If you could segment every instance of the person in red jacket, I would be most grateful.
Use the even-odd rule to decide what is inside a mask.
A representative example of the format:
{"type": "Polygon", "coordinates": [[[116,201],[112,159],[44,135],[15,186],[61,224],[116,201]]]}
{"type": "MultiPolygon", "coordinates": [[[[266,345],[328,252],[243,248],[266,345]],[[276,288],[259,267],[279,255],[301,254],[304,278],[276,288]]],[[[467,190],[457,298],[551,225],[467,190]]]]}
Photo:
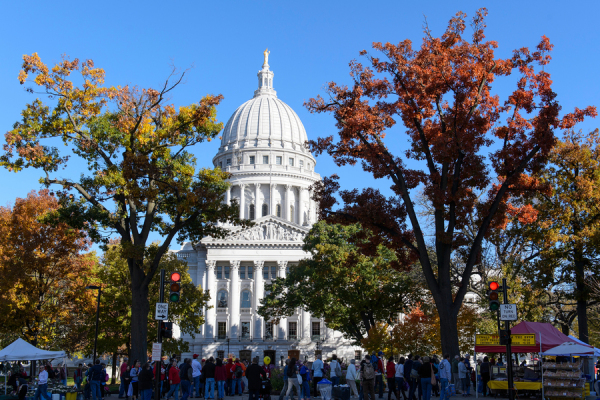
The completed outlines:
{"type": "Polygon", "coordinates": [[[231,396],[233,392],[232,391],[232,382],[235,382],[233,375],[232,366],[233,368],[233,359],[229,357],[227,364],[225,365],[227,373],[227,380],[226,384],[225,391],[226,396],[231,396]]]}
{"type": "Polygon", "coordinates": [[[168,393],[167,393],[165,397],[170,400],[172,394],[174,396],[174,400],[179,400],[178,394],[181,381],[179,373],[181,372],[177,366],[177,360],[174,358],[172,361],[171,367],[169,369],[169,377],[168,377],[170,385],[170,389],[168,393]]]}
{"type": "Polygon", "coordinates": [[[390,356],[386,365],[386,376],[388,388],[388,400],[391,400],[392,393],[394,393],[396,399],[399,399],[398,394],[396,390],[395,377],[395,370],[396,366],[393,359],[393,356],[390,356]]]}
{"type": "Polygon", "coordinates": [[[224,391],[225,384],[227,380],[227,373],[226,366],[222,363],[222,359],[217,358],[216,362],[215,371],[215,379],[217,386],[218,396],[218,400],[224,400],[225,394],[225,389],[224,391]]]}

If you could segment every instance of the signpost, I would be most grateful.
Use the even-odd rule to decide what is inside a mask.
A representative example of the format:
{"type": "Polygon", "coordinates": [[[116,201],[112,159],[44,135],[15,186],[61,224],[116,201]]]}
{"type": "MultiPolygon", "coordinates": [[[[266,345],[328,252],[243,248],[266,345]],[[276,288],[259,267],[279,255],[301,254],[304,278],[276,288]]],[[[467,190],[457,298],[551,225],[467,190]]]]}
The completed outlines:
{"type": "Polygon", "coordinates": [[[500,320],[503,321],[516,321],[517,319],[517,308],[516,304],[500,304],[500,309],[499,307],[500,315],[500,320]]]}
{"type": "Polygon", "coordinates": [[[152,352],[152,361],[161,361],[162,357],[162,343],[153,343],[152,352]]]}
{"type": "Polygon", "coordinates": [[[166,303],[158,302],[157,304],[156,302],[155,316],[155,320],[161,321],[169,319],[168,318],[168,303],[166,303]]]}

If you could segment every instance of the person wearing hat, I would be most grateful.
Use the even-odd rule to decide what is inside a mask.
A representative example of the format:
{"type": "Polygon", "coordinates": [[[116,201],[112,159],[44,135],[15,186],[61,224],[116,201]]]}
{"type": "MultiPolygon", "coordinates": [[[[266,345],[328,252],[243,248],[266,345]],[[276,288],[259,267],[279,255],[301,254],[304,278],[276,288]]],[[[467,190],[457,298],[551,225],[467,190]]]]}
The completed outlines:
{"type": "Polygon", "coordinates": [[[246,370],[245,375],[248,380],[249,400],[258,400],[262,384],[262,380],[267,378],[265,372],[258,364],[259,360],[258,356],[253,358],[252,363],[246,370]]]}
{"type": "Polygon", "coordinates": [[[201,389],[200,384],[201,386],[200,378],[202,371],[202,366],[198,360],[199,355],[197,354],[193,354],[192,367],[193,388],[195,389],[196,397],[196,398],[200,398],[202,396],[201,391],[201,389]]]}

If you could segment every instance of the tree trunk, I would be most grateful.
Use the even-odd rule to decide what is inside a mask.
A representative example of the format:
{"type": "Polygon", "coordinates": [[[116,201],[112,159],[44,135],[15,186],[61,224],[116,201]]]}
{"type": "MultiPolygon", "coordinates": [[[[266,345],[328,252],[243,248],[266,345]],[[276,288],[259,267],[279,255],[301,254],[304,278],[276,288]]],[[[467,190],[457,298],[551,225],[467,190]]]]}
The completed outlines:
{"type": "Polygon", "coordinates": [[[560,323],[562,333],[568,336],[570,333],[570,326],[568,324],[564,323],[560,323]]]}
{"type": "Polygon", "coordinates": [[[440,335],[443,355],[448,354],[452,360],[455,355],[460,355],[458,332],[457,324],[458,322],[458,312],[454,312],[451,302],[436,302],[436,306],[440,321],[440,335]]]}
{"type": "Polygon", "coordinates": [[[575,290],[576,296],[576,307],[579,332],[579,340],[589,344],[588,329],[587,309],[588,289],[584,278],[585,276],[585,263],[581,254],[576,254],[575,263],[576,286],[575,290]]]}
{"type": "Polygon", "coordinates": [[[114,351],[113,353],[112,366],[112,374],[111,383],[113,386],[116,382],[116,371],[117,355],[117,351],[114,351]]]}
{"type": "MultiPolygon", "coordinates": [[[[131,359],[140,361],[143,365],[148,360],[147,347],[149,305],[148,296],[149,291],[148,286],[143,284],[145,276],[141,268],[137,264],[130,267],[131,279],[132,302],[131,307],[131,359]]],[[[130,263],[136,262],[131,259],[130,263]]]]}

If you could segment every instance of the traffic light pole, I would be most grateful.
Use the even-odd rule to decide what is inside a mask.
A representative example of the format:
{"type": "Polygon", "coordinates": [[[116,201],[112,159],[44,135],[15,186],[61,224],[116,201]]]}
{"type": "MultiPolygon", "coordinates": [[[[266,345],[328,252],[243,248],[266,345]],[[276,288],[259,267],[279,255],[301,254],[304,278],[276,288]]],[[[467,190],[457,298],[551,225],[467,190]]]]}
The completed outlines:
{"type": "MultiPolygon", "coordinates": [[[[162,348],[161,351],[161,360],[155,362],[155,389],[154,400],[160,400],[161,396],[160,390],[161,388],[161,379],[160,381],[162,358],[162,348]]],[[[160,281],[159,300],[160,304],[164,302],[164,292],[165,274],[165,270],[161,268],[160,275],[160,281]]],[[[157,323],[157,343],[162,343],[162,339],[161,330],[162,321],[160,319],[157,323]]]]}
{"type": "MultiPolygon", "coordinates": [[[[507,357],[506,358],[507,366],[508,386],[508,390],[509,400],[514,400],[515,396],[513,378],[511,345],[512,339],[510,329],[510,322],[505,320],[505,328],[508,334],[508,340],[506,346],[507,357]]],[[[508,299],[507,286],[507,282],[506,278],[503,278],[502,291],[503,289],[503,300],[504,304],[509,304],[508,299]]]]}

